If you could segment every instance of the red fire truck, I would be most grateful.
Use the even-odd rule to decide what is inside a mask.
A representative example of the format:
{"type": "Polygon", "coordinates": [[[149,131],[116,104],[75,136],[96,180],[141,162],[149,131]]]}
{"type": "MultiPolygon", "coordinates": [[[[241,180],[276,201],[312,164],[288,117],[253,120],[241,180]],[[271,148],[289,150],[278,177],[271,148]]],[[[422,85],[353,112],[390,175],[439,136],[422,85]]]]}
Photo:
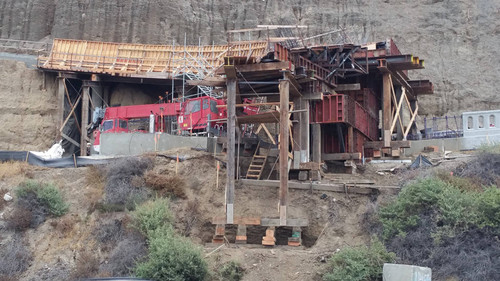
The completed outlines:
{"type": "MultiPolygon", "coordinates": [[[[219,131],[224,131],[225,122],[221,120],[227,117],[225,106],[225,100],[205,96],[187,100],[183,102],[176,102],[153,104],[137,105],[114,107],[109,107],[105,109],[104,117],[98,129],[93,132],[94,140],[93,148],[95,152],[100,152],[100,137],[101,133],[140,132],[148,133],[159,132],[163,132],[173,134],[179,134],[203,132],[207,131],[207,124],[210,123],[210,127],[219,131]]],[[[250,106],[245,106],[243,109],[244,114],[252,115],[258,113],[258,107],[250,106]]],[[[243,103],[249,103],[252,101],[246,98],[243,103]]]]}

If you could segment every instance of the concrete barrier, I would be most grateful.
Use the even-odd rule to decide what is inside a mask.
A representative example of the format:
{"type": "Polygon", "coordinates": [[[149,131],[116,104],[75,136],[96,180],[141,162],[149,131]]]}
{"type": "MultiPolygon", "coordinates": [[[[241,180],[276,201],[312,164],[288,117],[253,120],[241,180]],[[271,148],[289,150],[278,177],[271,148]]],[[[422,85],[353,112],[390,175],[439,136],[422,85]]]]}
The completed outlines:
{"type": "Polygon", "coordinates": [[[193,147],[207,149],[207,137],[191,137],[171,135],[163,133],[164,134],[140,133],[103,133],[101,136],[101,146],[100,144],[101,155],[136,155],[148,152],[169,150],[171,149],[185,147],[193,147]]]}
{"type": "Polygon", "coordinates": [[[383,281],[432,281],[432,272],[430,268],[411,265],[397,264],[393,264],[385,263],[383,267],[383,281]]]}
{"type": "Polygon", "coordinates": [[[467,112],[463,113],[463,137],[457,138],[448,138],[411,141],[411,148],[405,149],[405,155],[407,156],[420,153],[427,146],[433,145],[438,147],[441,153],[445,150],[452,151],[469,150],[476,149],[483,145],[491,145],[500,144],[500,110],[492,110],[490,111],[485,111],[467,112]]]}

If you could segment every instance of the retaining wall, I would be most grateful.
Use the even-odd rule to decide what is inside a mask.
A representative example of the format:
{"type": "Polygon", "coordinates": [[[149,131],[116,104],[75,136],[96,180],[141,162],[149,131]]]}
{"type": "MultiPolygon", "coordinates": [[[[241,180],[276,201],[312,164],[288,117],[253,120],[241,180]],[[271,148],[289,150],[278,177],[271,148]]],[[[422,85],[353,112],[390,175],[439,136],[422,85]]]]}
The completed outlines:
{"type": "Polygon", "coordinates": [[[184,147],[207,148],[207,137],[190,137],[165,134],[137,133],[105,133],[101,135],[101,155],[137,155],[147,152],[160,151],[164,151],[176,148],[184,147]]]}

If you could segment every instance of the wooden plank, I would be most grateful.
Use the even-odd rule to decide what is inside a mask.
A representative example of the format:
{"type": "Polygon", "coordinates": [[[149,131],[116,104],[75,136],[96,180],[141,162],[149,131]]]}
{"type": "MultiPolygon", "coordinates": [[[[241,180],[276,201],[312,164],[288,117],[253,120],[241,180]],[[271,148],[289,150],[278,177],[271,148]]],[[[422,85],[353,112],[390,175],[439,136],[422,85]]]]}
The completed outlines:
{"type": "Polygon", "coordinates": [[[289,126],[289,80],[282,79],[284,80],[280,80],[279,88],[280,94],[280,140],[279,163],[280,192],[279,193],[279,201],[280,225],[286,225],[287,221],[288,180],[288,172],[289,126]]]}
{"type": "Polygon", "coordinates": [[[337,84],[335,91],[339,92],[342,91],[354,91],[361,90],[361,88],[360,83],[355,83],[353,84],[337,84]]]}
{"type": "Polygon", "coordinates": [[[238,116],[237,118],[238,124],[242,124],[263,123],[278,123],[279,121],[279,112],[275,111],[268,111],[270,112],[266,112],[253,115],[238,116]]]}
{"type": "MultiPolygon", "coordinates": [[[[376,194],[380,192],[391,194],[395,194],[399,193],[400,189],[398,186],[386,186],[365,184],[347,183],[332,183],[328,184],[318,183],[304,183],[293,181],[288,182],[290,189],[321,191],[333,192],[350,193],[366,195],[376,194]]],[[[258,180],[240,179],[239,183],[246,187],[247,186],[256,186],[279,187],[280,182],[276,180],[258,180]]]]}
{"type": "MultiPolygon", "coordinates": [[[[284,226],[297,227],[305,227],[309,225],[309,220],[306,218],[288,218],[287,220],[287,224],[284,226]]],[[[284,225],[280,225],[280,219],[278,218],[261,218],[261,225],[270,227],[275,226],[282,226],[284,225]]]]}
{"type": "Polygon", "coordinates": [[[248,64],[244,65],[236,65],[237,72],[246,73],[253,72],[270,71],[291,70],[292,70],[292,66],[290,62],[273,62],[269,63],[248,64]]]}
{"type": "MultiPolygon", "coordinates": [[[[402,140],[404,141],[391,141],[389,147],[393,149],[406,148],[410,148],[411,146],[411,142],[406,140],[402,140]]],[[[377,150],[381,149],[385,147],[383,141],[370,141],[364,143],[364,147],[367,149],[377,149],[377,150]]]]}
{"type": "Polygon", "coordinates": [[[302,95],[302,99],[307,100],[323,100],[323,93],[319,92],[315,93],[306,93],[302,95]]]}
{"type": "MultiPolygon", "coordinates": [[[[233,220],[233,224],[244,225],[260,225],[261,223],[261,218],[259,217],[234,217],[233,220]]],[[[212,224],[226,224],[227,220],[226,217],[214,217],[212,220],[212,224]]]]}
{"type": "Polygon", "coordinates": [[[65,134],[61,132],[61,137],[67,140],[73,144],[78,147],[80,147],[80,144],[65,134]]]}
{"type": "Polygon", "coordinates": [[[362,156],[361,153],[357,152],[353,153],[331,153],[327,154],[327,153],[322,154],[322,160],[325,161],[333,161],[352,160],[360,160],[362,156]]]}
{"type": "Polygon", "coordinates": [[[236,97],[237,79],[227,79],[227,148],[227,172],[225,200],[226,206],[226,223],[233,224],[234,199],[235,177],[235,148],[236,114],[236,97]]]}

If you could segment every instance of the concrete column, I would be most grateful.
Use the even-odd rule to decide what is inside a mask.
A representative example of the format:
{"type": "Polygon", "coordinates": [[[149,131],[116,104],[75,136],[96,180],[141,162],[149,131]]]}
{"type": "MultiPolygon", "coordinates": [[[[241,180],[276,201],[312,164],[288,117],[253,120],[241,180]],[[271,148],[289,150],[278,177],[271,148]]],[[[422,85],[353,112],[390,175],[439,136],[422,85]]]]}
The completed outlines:
{"type": "Polygon", "coordinates": [[[286,225],[287,219],[288,184],[288,163],[289,155],[288,157],[289,149],[289,84],[289,80],[280,80],[279,88],[280,94],[280,138],[279,161],[279,172],[280,181],[279,204],[280,221],[280,225],[286,225]]]}
{"type": "Polygon", "coordinates": [[[227,172],[225,200],[226,204],[226,224],[233,224],[234,212],[234,204],[235,172],[235,147],[236,107],[236,103],[237,79],[227,79],[226,83],[227,85],[227,172]]]}
{"type": "Polygon", "coordinates": [[[383,73],[383,85],[382,102],[383,106],[382,117],[382,132],[384,147],[390,147],[391,135],[390,129],[392,121],[391,102],[391,87],[392,89],[391,81],[389,73],[383,73]]]}
{"type": "MultiPolygon", "coordinates": [[[[292,135],[294,143],[293,144],[293,169],[299,169],[301,161],[301,153],[303,145],[302,142],[302,137],[301,139],[303,129],[301,121],[302,115],[300,112],[291,114],[293,118],[293,122],[292,131],[293,135],[292,135]]],[[[293,101],[294,105],[294,110],[301,110],[301,99],[296,97],[293,101]]]]}
{"type": "Polygon", "coordinates": [[[319,124],[313,124],[311,125],[312,129],[312,161],[317,163],[321,163],[321,155],[322,151],[321,147],[322,143],[321,138],[322,140],[321,131],[321,125],[319,124]]]}
{"type": "Polygon", "coordinates": [[[303,112],[301,112],[300,124],[301,130],[300,140],[301,146],[301,155],[300,159],[301,163],[305,163],[310,161],[309,157],[310,153],[309,148],[310,144],[309,143],[310,130],[309,123],[309,100],[302,100],[301,103],[301,110],[306,110],[303,112]]]}

